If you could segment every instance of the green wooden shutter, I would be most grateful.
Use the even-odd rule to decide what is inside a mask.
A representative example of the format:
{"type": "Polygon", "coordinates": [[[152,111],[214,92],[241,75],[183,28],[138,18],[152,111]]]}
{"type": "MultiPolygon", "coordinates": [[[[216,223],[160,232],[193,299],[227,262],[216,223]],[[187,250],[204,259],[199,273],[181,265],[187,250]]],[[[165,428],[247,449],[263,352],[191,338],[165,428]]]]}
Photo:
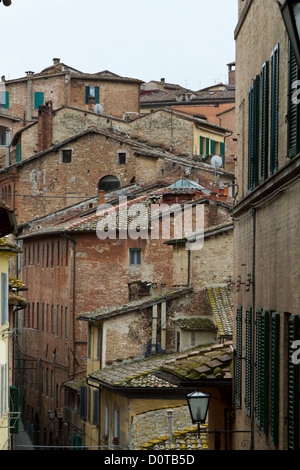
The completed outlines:
{"type": "Polygon", "coordinates": [[[270,174],[272,175],[278,168],[278,131],[279,99],[279,43],[274,50],[272,54],[271,61],[271,113],[270,120],[271,118],[270,127],[270,174]]]}
{"type": "Polygon", "coordinates": [[[200,136],[200,155],[203,155],[203,145],[204,141],[203,143],[203,138],[204,137],[200,136]]]}
{"type": "Polygon", "coordinates": [[[5,91],[5,109],[9,109],[9,91],[5,91]]]}
{"type": "Polygon", "coordinates": [[[220,144],[220,154],[221,156],[225,156],[225,144],[226,143],[222,142],[220,144]]]}
{"type": "Polygon", "coordinates": [[[269,125],[269,64],[267,61],[263,66],[261,74],[261,150],[260,148],[261,156],[261,171],[260,173],[263,180],[267,179],[268,175],[268,147],[269,149],[268,141],[269,131],[268,133],[269,125]]]}
{"type": "Polygon", "coordinates": [[[299,340],[299,315],[292,315],[288,321],[288,362],[287,366],[288,374],[288,384],[287,382],[288,390],[288,407],[287,411],[288,425],[288,450],[299,450],[299,365],[292,362],[292,355],[294,351],[292,346],[294,341],[299,340]]]}
{"type": "Polygon", "coordinates": [[[272,315],[271,340],[271,392],[270,396],[271,406],[270,414],[271,430],[271,439],[275,446],[279,445],[278,444],[279,414],[279,344],[280,322],[280,317],[279,313],[275,312],[272,315]]]}
{"type": "Polygon", "coordinates": [[[21,161],[21,145],[22,144],[18,143],[16,145],[16,161],[17,163],[21,161]]]}
{"type": "Polygon", "coordinates": [[[90,91],[90,87],[88,86],[86,86],[85,89],[85,103],[88,104],[89,102],[90,91]]]}
{"type": "Polygon", "coordinates": [[[19,389],[14,386],[11,386],[10,389],[10,432],[13,434],[18,434],[19,430],[19,389]]]}
{"type": "Polygon", "coordinates": [[[87,387],[85,384],[84,386],[80,386],[80,419],[85,420],[87,417],[87,387]]]}
{"type": "Polygon", "coordinates": [[[39,109],[39,105],[40,106],[44,104],[44,93],[42,92],[35,92],[34,95],[34,109],[39,109]]]}
{"type": "Polygon", "coordinates": [[[242,385],[242,358],[243,354],[242,345],[242,306],[237,306],[236,325],[236,381],[235,390],[236,404],[241,407],[242,385]]]}
{"type": "Polygon", "coordinates": [[[251,399],[252,377],[252,319],[252,308],[247,306],[246,310],[246,314],[245,318],[246,328],[245,334],[246,339],[245,350],[245,406],[246,412],[250,417],[251,413],[251,399]]]}
{"type": "Polygon", "coordinates": [[[93,419],[92,424],[96,426],[99,426],[99,405],[100,391],[98,390],[93,390],[93,419]]]}
{"type": "Polygon", "coordinates": [[[256,324],[256,349],[255,372],[255,415],[257,423],[263,433],[267,434],[268,430],[268,411],[269,379],[269,312],[260,309],[257,311],[256,324]]]}
{"type": "Polygon", "coordinates": [[[95,104],[101,103],[100,102],[100,91],[99,86],[96,86],[95,89],[95,104]]]}
{"type": "Polygon", "coordinates": [[[249,91],[248,100],[248,190],[252,190],[258,185],[259,181],[259,112],[260,90],[260,77],[261,76],[257,75],[254,80],[253,84],[249,91]]]}
{"type": "Polygon", "coordinates": [[[206,138],[206,155],[210,155],[210,139],[206,138]]]}
{"type": "Polygon", "coordinates": [[[293,102],[292,98],[295,90],[293,87],[293,83],[300,79],[300,74],[297,62],[292,48],[290,43],[289,48],[289,58],[288,83],[289,87],[288,92],[288,113],[287,118],[288,122],[287,131],[288,143],[287,141],[288,149],[288,155],[290,158],[295,156],[300,150],[300,106],[293,102]]]}
{"type": "Polygon", "coordinates": [[[211,155],[214,155],[215,153],[215,141],[213,140],[211,140],[211,155]]]}

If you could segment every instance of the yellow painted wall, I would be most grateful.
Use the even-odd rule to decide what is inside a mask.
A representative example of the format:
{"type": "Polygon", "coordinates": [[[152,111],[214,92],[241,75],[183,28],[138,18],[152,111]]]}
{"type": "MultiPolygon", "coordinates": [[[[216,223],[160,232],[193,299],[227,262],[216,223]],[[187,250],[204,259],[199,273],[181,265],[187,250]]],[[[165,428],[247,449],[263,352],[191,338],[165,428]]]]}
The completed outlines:
{"type": "MultiPolygon", "coordinates": [[[[224,143],[224,135],[214,131],[200,127],[194,126],[194,154],[196,155],[200,155],[200,137],[201,135],[204,139],[203,148],[203,155],[206,155],[206,139],[209,139],[210,143],[213,139],[215,142],[215,150],[214,155],[220,155],[220,143],[224,143]]],[[[209,155],[211,154],[209,151],[209,155]]]]}

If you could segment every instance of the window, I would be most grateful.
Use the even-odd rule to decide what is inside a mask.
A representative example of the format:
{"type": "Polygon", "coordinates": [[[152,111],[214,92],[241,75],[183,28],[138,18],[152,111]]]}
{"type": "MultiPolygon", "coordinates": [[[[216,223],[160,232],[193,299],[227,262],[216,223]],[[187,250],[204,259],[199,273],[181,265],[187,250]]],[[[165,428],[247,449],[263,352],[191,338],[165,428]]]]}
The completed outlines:
{"type": "Polygon", "coordinates": [[[126,164],[126,153],[124,153],[120,152],[118,155],[119,160],[119,164],[126,164]]]}
{"type": "Polygon", "coordinates": [[[54,307],[52,304],[51,309],[51,334],[54,334],[54,307]]]}
{"type": "Polygon", "coordinates": [[[261,137],[260,152],[261,168],[260,175],[263,180],[267,179],[268,175],[268,151],[269,119],[269,63],[267,62],[262,66],[261,79],[261,137]]]}
{"type": "Polygon", "coordinates": [[[97,360],[101,360],[102,341],[102,328],[100,327],[98,327],[97,336],[97,360]]]}
{"type": "Polygon", "coordinates": [[[271,57],[271,108],[270,131],[270,174],[272,175],[278,168],[278,128],[279,94],[279,43],[274,50],[271,57]]]}
{"type": "Polygon", "coordinates": [[[95,104],[101,103],[100,102],[100,91],[99,86],[94,87],[92,86],[86,86],[85,89],[85,103],[88,104],[89,102],[89,97],[92,96],[95,98],[95,104]]]}
{"type": "Polygon", "coordinates": [[[65,307],[65,337],[68,338],[68,307],[65,307]]]}
{"type": "Polygon", "coordinates": [[[242,339],[242,307],[238,305],[237,309],[236,324],[236,380],[236,385],[235,389],[236,395],[236,405],[241,406],[242,399],[241,401],[242,380],[242,360],[243,356],[242,339]]]}
{"type": "Polygon", "coordinates": [[[129,251],[129,264],[132,265],[141,265],[141,248],[130,248],[129,251]]]}
{"type": "Polygon", "coordinates": [[[68,150],[63,150],[62,153],[62,162],[65,163],[71,163],[72,159],[72,150],[70,149],[66,149],[68,150]]]}
{"type": "Polygon", "coordinates": [[[34,95],[34,109],[39,109],[40,106],[44,104],[44,92],[35,92],[34,95]]]}
{"type": "Polygon", "coordinates": [[[271,322],[272,322],[271,327],[271,392],[270,396],[271,408],[271,415],[270,419],[271,423],[271,437],[274,444],[276,447],[278,444],[279,420],[279,338],[280,318],[280,314],[277,312],[273,312],[271,322]]]}
{"type": "Polygon", "coordinates": [[[9,91],[1,91],[0,94],[0,107],[3,108],[8,109],[9,107],[9,91]]]}
{"type": "Polygon", "coordinates": [[[260,86],[260,77],[261,76],[257,75],[249,91],[248,98],[248,190],[251,191],[258,185],[259,181],[259,108],[260,86]]]}
{"type": "Polygon", "coordinates": [[[246,316],[245,320],[246,324],[246,331],[245,335],[246,339],[245,350],[245,404],[246,412],[250,417],[251,413],[251,402],[252,380],[252,359],[251,355],[252,345],[252,308],[247,306],[246,311],[246,316]]]}
{"type": "Polygon", "coordinates": [[[59,336],[60,320],[60,307],[61,306],[57,305],[57,336],[59,336]]]}
{"type": "Polygon", "coordinates": [[[114,437],[115,439],[119,439],[120,437],[120,414],[119,410],[115,410],[114,413],[114,437]]]}
{"type": "Polygon", "coordinates": [[[110,191],[117,189],[119,189],[121,186],[120,182],[118,178],[112,175],[109,175],[104,177],[99,181],[98,185],[98,189],[100,190],[104,190],[105,192],[110,191]]]}
{"type": "Polygon", "coordinates": [[[269,323],[269,312],[258,309],[256,317],[256,366],[255,373],[256,371],[255,384],[255,411],[256,421],[261,430],[266,435],[268,431],[268,408],[269,402],[268,398],[269,394],[269,323]]]}
{"type": "Polygon", "coordinates": [[[287,430],[288,450],[299,450],[299,365],[293,363],[292,356],[294,350],[293,345],[294,341],[298,341],[300,337],[299,332],[299,315],[291,315],[288,320],[288,354],[287,369],[288,373],[287,388],[287,398],[288,402],[287,407],[287,430]]]}
{"type": "Polygon", "coordinates": [[[292,48],[290,43],[289,48],[289,62],[288,79],[289,83],[288,98],[288,113],[287,118],[288,124],[288,128],[287,132],[288,136],[288,157],[292,158],[293,157],[300,152],[300,107],[293,99],[293,94],[295,90],[294,85],[300,78],[300,74],[295,55],[292,48]]]}

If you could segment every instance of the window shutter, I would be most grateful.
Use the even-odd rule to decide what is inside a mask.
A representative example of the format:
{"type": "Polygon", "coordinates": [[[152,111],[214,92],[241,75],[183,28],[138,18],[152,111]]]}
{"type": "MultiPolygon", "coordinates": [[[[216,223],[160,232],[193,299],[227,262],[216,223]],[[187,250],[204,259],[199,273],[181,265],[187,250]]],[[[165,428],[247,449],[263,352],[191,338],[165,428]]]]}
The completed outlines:
{"type": "Polygon", "coordinates": [[[248,191],[253,190],[258,184],[259,180],[258,176],[259,172],[259,160],[258,162],[259,154],[259,110],[260,88],[260,77],[261,76],[257,75],[252,86],[249,91],[248,100],[248,191]]]}
{"type": "Polygon", "coordinates": [[[211,155],[214,155],[215,153],[215,141],[213,140],[211,140],[211,155]]]}
{"type": "Polygon", "coordinates": [[[225,156],[225,144],[226,143],[222,142],[220,144],[220,154],[221,156],[225,156]]]}
{"type": "Polygon", "coordinates": [[[241,401],[242,379],[242,353],[243,355],[242,346],[242,307],[238,305],[237,309],[236,322],[236,388],[235,392],[236,396],[236,404],[241,407],[241,401]]]}
{"type": "Polygon", "coordinates": [[[5,91],[5,109],[9,109],[9,91],[5,91]]]}
{"type": "Polygon", "coordinates": [[[88,104],[89,102],[90,91],[90,87],[88,86],[86,86],[85,89],[85,104],[88,104]]]}
{"type": "Polygon", "coordinates": [[[10,389],[10,432],[13,434],[18,434],[19,430],[19,389],[14,386],[11,386],[10,389]]]}
{"type": "Polygon", "coordinates": [[[269,126],[269,62],[266,62],[263,66],[261,76],[261,139],[261,177],[264,181],[268,176],[268,138],[269,134],[268,130],[269,126]]]}
{"type": "Polygon", "coordinates": [[[290,43],[289,48],[289,68],[288,79],[289,83],[288,98],[288,125],[287,129],[288,139],[288,157],[294,157],[300,150],[300,106],[295,103],[293,103],[292,98],[294,92],[293,85],[295,81],[299,80],[300,76],[298,65],[292,48],[290,43]]]}
{"type": "Polygon", "coordinates": [[[204,141],[203,143],[203,138],[204,137],[200,136],[200,155],[203,155],[203,145],[204,141]]]}
{"type": "Polygon", "coordinates": [[[246,340],[245,349],[245,404],[246,412],[250,417],[251,413],[251,393],[252,375],[251,370],[252,372],[252,362],[251,358],[252,344],[252,308],[247,306],[246,311],[246,315],[245,319],[246,327],[245,336],[246,340]]]}
{"type": "Polygon", "coordinates": [[[256,421],[261,430],[267,435],[268,429],[268,413],[269,373],[268,375],[269,367],[269,312],[263,311],[261,309],[257,311],[256,328],[256,353],[255,370],[256,374],[255,389],[256,394],[255,409],[256,421]]]}
{"type": "Polygon", "coordinates": [[[100,90],[98,86],[96,87],[95,88],[95,104],[101,103],[100,102],[100,90]]]}
{"type": "Polygon", "coordinates": [[[274,50],[272,54],[271,61],[271,111],[270,134],[270,174],[272,175],[278,168],[278,122],[279,100],[279,43],[274,50]]]}
{"type": "Polygon", "coordinates": [[[1,324],[3,325],[8,322],[8,288],[7,273],[1,273],[1,324]]]}
{"type": "Polygon", "coordinates": [[[81,386],[80,389],[80,419],[81,419],[85,420],[87,417],[87,386],[81,386]]]}
{"type": "Polygon", "coordinates": [[[34,97],[34,109],[39,109],[39,105],[40,106],[44,104],[44,92],[35,92],[34,97]]]}
{"type": "Polygon", "coordinates": [[[102,343],[102,328],[100,327],[98,327],[97,342],[97,360],[101,360],[102,343]]]}
{"type": "Polygon", "coordinates": [[[206,155],[210,155],[210,139],[206,138],[206,155]]]}
{"type": "Polygon", "coordinates": [[[292,315],[288,321],[288,386],[288,407],[287,411],[288,423],[288,450],[299,450],[299,365],[292,362],[292,355],[294,351],[292,347],[293,342],[299,339],[299,315],[292,315]]]}
{"type": "Polygon", "coordinates": [[[100,394],[99,390],[93,390],[93,423],[91,424],[98,426],[99,424],[99,400],[100,394]]]}
{"type": "Polygon", "coordinates": [[[271,424],[271,438],[275,446],[279,445],[278,444],[278,438],[279,416],[279,343],[280,321],[280,317],[279,313],[275,312],[272,315],[271,340],[271,392],[270,396],[271,406],[271,414],[270,418],[271,424]]]}

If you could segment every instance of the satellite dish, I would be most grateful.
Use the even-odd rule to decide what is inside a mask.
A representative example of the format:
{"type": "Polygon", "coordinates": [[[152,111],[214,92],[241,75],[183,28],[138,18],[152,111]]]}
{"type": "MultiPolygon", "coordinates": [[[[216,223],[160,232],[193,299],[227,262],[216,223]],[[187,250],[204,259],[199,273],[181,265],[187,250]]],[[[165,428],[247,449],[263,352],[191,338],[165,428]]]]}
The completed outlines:
{"type": "Polygon", "coordinates": [[[214,180],[215,186],[217,183],[217,168],[219,168],[221,167],[223,163],[222,158],[218,155],[214,155],[211,159],[211,164],[215,169],[215,182],[214,180]]]}
{"type": "Polygon", "coordinates": [[[94,108],[95,113],[99,115],[101,115],[103,112],[103,106],[101,104],[97,103],[94,108]]]}
{"type": "Polygon", "coordinates": [[[214,155],[211,159],[211,165],[216,169],[221,167],[223,163],[222,158],[218,155],[214,155]]]}

